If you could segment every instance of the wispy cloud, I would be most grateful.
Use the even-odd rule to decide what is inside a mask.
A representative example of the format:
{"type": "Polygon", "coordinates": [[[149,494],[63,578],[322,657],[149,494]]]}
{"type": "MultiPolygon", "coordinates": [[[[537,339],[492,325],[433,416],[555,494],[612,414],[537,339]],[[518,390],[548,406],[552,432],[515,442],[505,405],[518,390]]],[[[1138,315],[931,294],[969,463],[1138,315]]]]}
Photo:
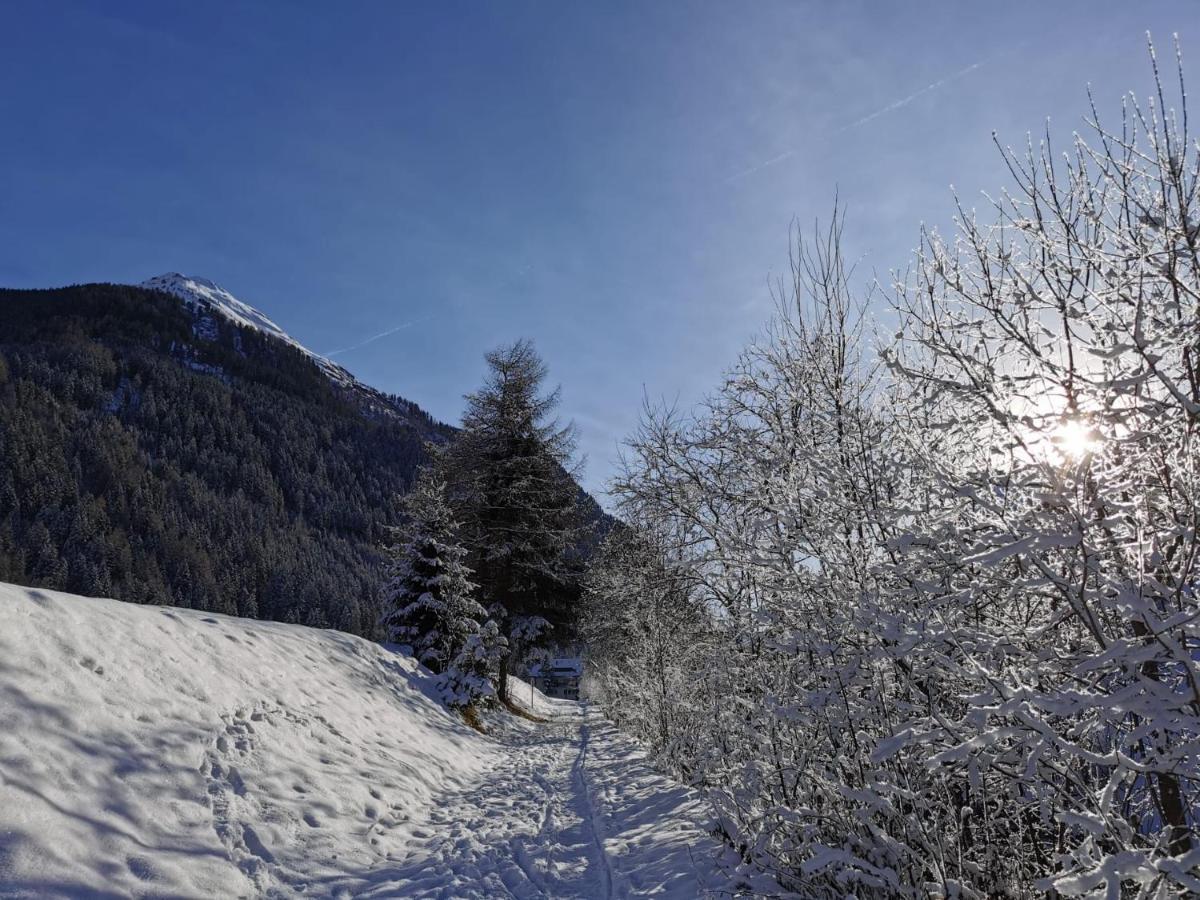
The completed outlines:
{"type": "Polygon", "coordinates": [[[401,324],[374,335],[354,345],[332,351],[324,354],[328,358],[330,358],[357,350],[383,338],[414,326],[428,320],[431,317],[427,315],[401,324]]]}
{"type": "MultiPolygon", "coordinates": [[[[990,61],[985,59],[971,64],[923,87],[829,133],[829,138],[866,124],[880,117],[905,107],[919,98],[973,72],[990,61]]],[[[736,173],[724,180],[724,184],[729,184],[784,161],[796,155],[796,150],[792,149],[736,173]]]]}

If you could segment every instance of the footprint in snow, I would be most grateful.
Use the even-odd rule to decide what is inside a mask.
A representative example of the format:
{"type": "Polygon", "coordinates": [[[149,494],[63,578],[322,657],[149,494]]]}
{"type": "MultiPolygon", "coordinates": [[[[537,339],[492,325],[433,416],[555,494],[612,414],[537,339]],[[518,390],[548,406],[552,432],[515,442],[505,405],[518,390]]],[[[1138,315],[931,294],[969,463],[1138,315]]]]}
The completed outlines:
{"type": "Polygon", "coordinates": [[[236,767],[231,766],[228,771],[227,775],[227,779],[235,792],[240,796],[245,796],[247,792],[247,788],[243,779],[236,767]]]}
{"type": "Polygon", "coordinates": [[[268,849],[251,826],[243,823],[242,834],[243,840],[247,848],[252,854],[269,863],[275,862],[273,855],[268,849]]]}
{"type": "Polygon", "coordinates": [[[159,877],[157,872],[148,861],[140,857],[131,856],[126,858],[126,864],[130,873],[140,880],[148,882],[156,880],[159,877]]]}

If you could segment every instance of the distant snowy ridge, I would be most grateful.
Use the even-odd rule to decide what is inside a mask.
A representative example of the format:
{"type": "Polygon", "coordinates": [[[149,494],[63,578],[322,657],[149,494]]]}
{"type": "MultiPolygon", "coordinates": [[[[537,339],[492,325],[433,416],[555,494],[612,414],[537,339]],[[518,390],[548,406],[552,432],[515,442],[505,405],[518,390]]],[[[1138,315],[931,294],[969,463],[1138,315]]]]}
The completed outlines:
{"type": "Polygon", "coordinates": [[[258,330],[292,346],[314,361],[331,379],[340,384],[350,386],[357,383],[356,379],[345,369],[327,358],[313,352],[293,338],[264,313],[240,300],[227,290],[208,279],[196,276],[186,276],[179,273],[167,273],[146,280],[141,286],[166,292],[178,297],[200,314],[208,312],[214,313],[237,325],[258,330]]]}
{"type": "Polygon", "coordinates": [[[254,329],[297,350],[314,363],[344,395],[350,398],[369,416],[381,418],[399,418],[427,432],[426,438],[435,442],[444,439],[439,426],[431,420],[423,422],[421,418],[424,414],[417,405],[397,397],[390,396],[356,379],[349,371],[325,357],[310,350],[286,332],[271,318],[207,278],[170,273],[147,279],[139,286],[168,293],[180,299],[195,315],[194,333],[200,339],[210,341],[218,339],[217,317],[240,327],[254,329]]]}

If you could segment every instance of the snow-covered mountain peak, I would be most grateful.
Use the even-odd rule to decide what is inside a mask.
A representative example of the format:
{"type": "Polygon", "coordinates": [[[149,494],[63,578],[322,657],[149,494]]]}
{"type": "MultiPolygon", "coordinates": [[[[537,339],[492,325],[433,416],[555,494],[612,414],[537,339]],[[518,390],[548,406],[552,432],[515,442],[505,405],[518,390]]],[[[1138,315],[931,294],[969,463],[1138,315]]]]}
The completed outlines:
{"type": "Polygon", "coordinates": [[[294,347],[312,359],[332,379],[343,384],[351,384],[356,381],[347,370],[324,357],[312,352],[293,338],[264,313],[240,300],[228,291],[209,279],[197,276],[187,276],[173,272],[153,277],[142,283],[144,287],[166,292],[178,297],[198,313],[215,313],[239,326],[252,328],[272,336],[294,347]]]}

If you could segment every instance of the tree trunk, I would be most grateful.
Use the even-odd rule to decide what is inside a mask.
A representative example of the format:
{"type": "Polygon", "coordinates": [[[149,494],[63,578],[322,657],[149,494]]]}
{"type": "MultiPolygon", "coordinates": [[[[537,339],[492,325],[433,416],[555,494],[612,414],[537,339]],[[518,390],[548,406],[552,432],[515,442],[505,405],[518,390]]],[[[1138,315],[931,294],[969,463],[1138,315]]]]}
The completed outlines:
{"type": "Polygon", "coordinates": [[[500,658],[498,683],[497,688],[499,701],[504,704],[511,704],[508,682],[508,678],[510,654],[506,653],[500,658]]]}

